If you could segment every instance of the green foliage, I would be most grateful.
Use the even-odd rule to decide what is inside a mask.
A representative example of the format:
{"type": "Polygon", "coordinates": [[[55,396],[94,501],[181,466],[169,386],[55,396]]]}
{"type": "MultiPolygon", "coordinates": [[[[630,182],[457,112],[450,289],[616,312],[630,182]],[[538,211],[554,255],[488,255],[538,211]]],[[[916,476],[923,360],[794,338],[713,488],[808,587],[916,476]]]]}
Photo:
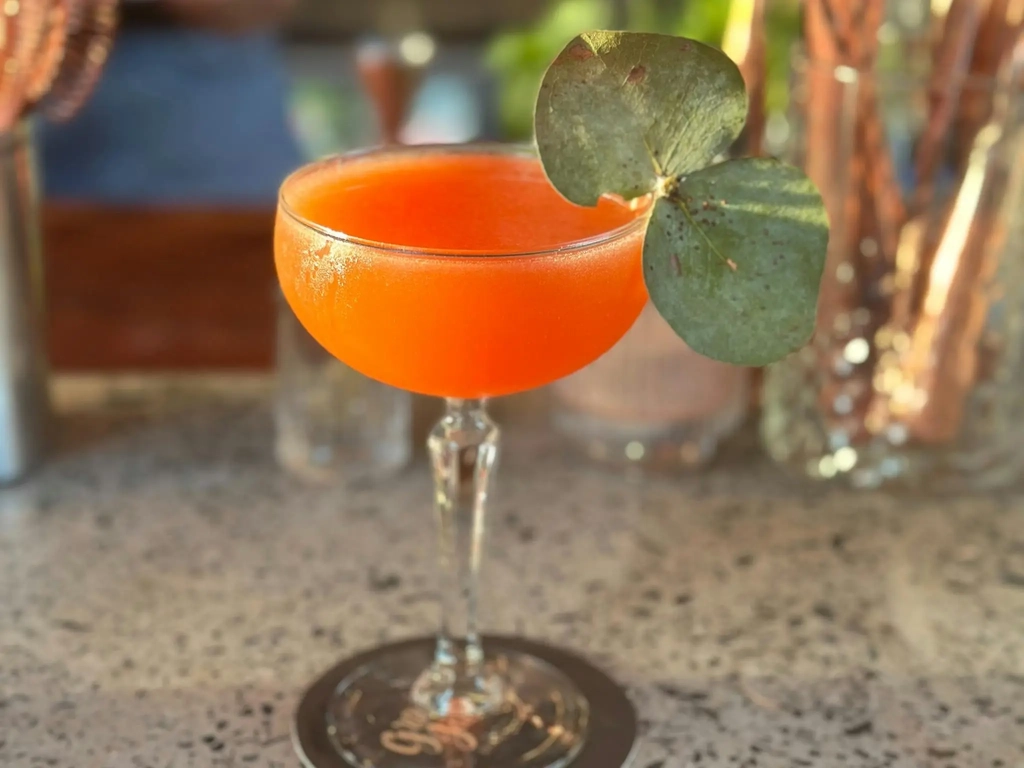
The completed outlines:
{"type": "MultiPolygon", "coordinates": [[[[612,22],[611,0],[555,0],[545,15],[531,28],[506,32],[495,37],[488,50],[487,63],[497,79],[499,120],[506,139],[527,140],[532,134],[532,112],[539,82],[548,65],[569,40],[583,30],[607,28],[612,22]]],[[[627,7],[627,28],[632,31],[669,33],[717,46],[721,44],[727,22],[730,0],[631,0],[627,7]]],[[[769,77],[766,96],[769,112],[785,110],[788,91],[789,52],[799,33],[798,4],[792,0],[774,0],[768,3],[767,29],[769,77]]]]}
{"type": "Polygon", "coordinates": [[[593,206],[602,194],[612,193],[629,200],[648,195],[655,197],[643,251],[644,278],[653,305],[682,339],[698,353],[732,364],[758,366],[780,359],[805,344],[812,334],[828,239],[827,214],[815,186],[797,169],[773,159],[747,158],[710,165],[719,153],[734,142],[746,120],[747,100],[743,80],[736,65],[720,50],[689,39],[661,34],[595,31],[576,36],[554,60],[543,78],[537,100],[534,125],[539,156],[550,181],[568,201],[593,206]]]}
{"type": "Polygon", "coordinates": [[[493,40],[488,51],[487,64],[496,75],[499,92],[499,117],[505,137],[512,140],[526,140],[532,136],[533,108],[541,78],[548,66],[567,41],[583,30],[607,27],[611,20],[611,8],[607,0],[558,0],[532,29],[502,33],[493,40]]]}

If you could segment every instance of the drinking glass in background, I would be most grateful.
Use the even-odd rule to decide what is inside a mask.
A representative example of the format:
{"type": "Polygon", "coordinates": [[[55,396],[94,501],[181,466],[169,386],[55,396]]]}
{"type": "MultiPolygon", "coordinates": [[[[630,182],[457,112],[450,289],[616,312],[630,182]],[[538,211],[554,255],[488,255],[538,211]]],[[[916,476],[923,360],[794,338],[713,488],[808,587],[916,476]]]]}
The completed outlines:
{"type": "Polygon", "coordinates": [[[1013,31],[1007,24],[972,25],[950,13],[936,46],[903,46],[898,72],[889,72],[872,60],[829,61],[831,27],[808,25],[808,52],[796,59],[790,155],[819,185],[829,209],[832,231],[814,344],[772,368],[766,376],[762,433],[770,456],[815,478],[843,477],[855,486],[872,487],[891,482],[989,488],[1014,482],[1024,468],[1024,386],[1024,152],[1020,87],[1024,47],[1000,36],[1013,31]]]}
{"type": "MultiPolygon", "coordinates": [[[[554,384],[554,422],[557,429],[593,459],[604,462],[659,468],[696,468],[713,459],[721,443],[743,424],[750,404],[751,370],[713,361],[690,350],[649,303],[634,326],[615,347],[590,366],[554,384]]],[[[712,33],[713,25],[701,30],[686,30],[722,47],[739,68],[747,88],[749,104],[746,128],[728,152],[734,156],[763,155],[768,115],[768,46],[766,3],[758,1],[739,5],[723,18],[720,33],[712,33]]],[[[780,16],[772,25],[776,33],[787,30],[793,20],[780,16]]]]}
{"type": "MultiPolygon", "coordinates": [[[[278,392],[275,412],[277,431],[276,454],[280,464],[301,477],[327,482],[339,476],[381,478],[399,471],[410,461],[412,453],[412,395],[368,378],[331,356],[303,328],[279,292],[277,319],[277,360],[278,392]]],[[[422,33],[411,33],[395,39],[369,37],[355,46],[355,71],[376,117],[378,140],[384,144],[397,144],[424,69],[433,57],[433,41],[422,33]]]]}
{"type": "Polygon", "coordinates": [[[407,465],[412,456],[412,400],[410,394],[370,379],[346,366],[328,353],[303,328],[283,298],[278,293],[277,344],[276,454],[280,464],[300,477],[320,482],[329,482],[343,476],[377,479],[396,473],[407,465]]]}
{"type": "Polygon", "coordinates": [[[613,464],[634,465],[663,468],[700,466],[712,459],[721,441],[733,433],[743,422],[749,401],[750,371],[705,358],[687,348],[649,303],[634,326],[616,346],[588,367],[553,384],[553,419],[557,430],[594,460],[613,464]]]}

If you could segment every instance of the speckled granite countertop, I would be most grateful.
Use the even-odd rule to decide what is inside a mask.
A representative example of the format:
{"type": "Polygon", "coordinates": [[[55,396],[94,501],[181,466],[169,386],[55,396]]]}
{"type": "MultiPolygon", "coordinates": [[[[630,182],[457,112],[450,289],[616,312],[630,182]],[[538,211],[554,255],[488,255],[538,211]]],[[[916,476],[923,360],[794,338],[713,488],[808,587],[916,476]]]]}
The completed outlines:
{"type": "MultiPolygon", "coordinates": [[[[640,711],[644,733],[637,768],[876,768],[1020,768],[1024,763],[1024,498],[895,499],[814,488],[787,480],[760,462],[722,467],[697,477],[637,481],[565,459],[555,445],[524,433],[511,435],[495,500],[486,582],[497,598],[484,607],[488,626],[570,646],[598,661],[625,683],[640,711]]],[[[291,712],[303,687],[340,657],[386,639],[430,632],[435,615],[426,584],[433,576],[427,471],[422,463],[383,488],[356,483],[314,488],[286,476],[273,464],[266,382],[227,379],[203,383],[60,382],[61,451],[29,485],[0,492],[0,766],[100,768],[294,768],[288,735],[291,712]]]]}

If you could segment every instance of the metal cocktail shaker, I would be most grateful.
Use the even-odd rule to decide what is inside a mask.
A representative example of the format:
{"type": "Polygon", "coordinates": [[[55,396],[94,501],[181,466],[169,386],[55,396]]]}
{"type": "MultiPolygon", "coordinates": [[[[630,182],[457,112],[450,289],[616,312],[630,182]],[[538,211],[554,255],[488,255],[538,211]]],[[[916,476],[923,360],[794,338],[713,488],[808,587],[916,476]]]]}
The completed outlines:
{"type": "Polygon", "coordinates": [[[23,478],[40,460],[44,450],[48,416],[47,366],[44,342],[43,283],[38,187],[29,125],[23,122],[10,131],[0,134],[0,484],[8,484],[23,478]]]}

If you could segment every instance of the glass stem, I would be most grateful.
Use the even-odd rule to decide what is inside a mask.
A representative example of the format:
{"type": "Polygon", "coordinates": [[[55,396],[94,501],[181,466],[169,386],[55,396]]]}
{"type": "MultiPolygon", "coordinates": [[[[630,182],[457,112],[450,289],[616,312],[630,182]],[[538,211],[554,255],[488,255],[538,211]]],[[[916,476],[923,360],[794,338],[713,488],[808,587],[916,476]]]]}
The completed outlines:
{"type": "Polygon", "coordinates": [[[434,504],[437,523],[441,580],[441,620],[433,663],[419,678],[413,688],[413,700],[436,716],[482,714],[499,706],[504,694],[499,679],[485,670],[483,650],[477,624],[479,573],[482,558],[487,494],[498,456],[499,430],[486,414],[482,400],[447,399],[445,413],[428,437],[428,448],[432,463],[435,489],[434,504]]]}

